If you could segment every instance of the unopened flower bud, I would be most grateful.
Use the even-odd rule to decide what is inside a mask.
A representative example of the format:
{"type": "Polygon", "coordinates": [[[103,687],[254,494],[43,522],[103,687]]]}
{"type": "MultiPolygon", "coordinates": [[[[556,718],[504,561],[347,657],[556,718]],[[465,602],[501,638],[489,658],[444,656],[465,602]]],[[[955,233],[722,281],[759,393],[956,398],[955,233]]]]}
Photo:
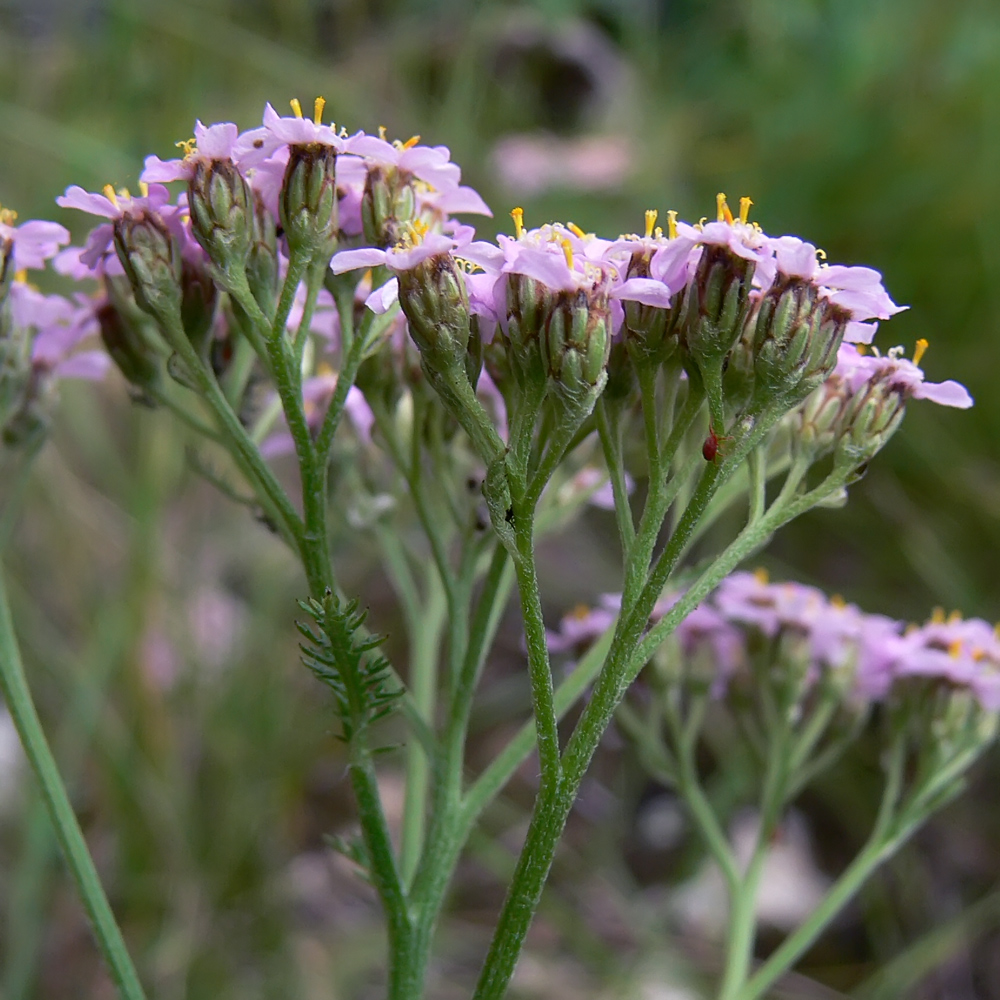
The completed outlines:
{"type": "Polygon", "coordinates": [[[805,396],[833,370],[850,315],[846,310],[821,297],[819,288],[813,283],[802,278],[780,275],[760,301],[754,326],[754,407],[759,409],[778,398],[794,403],[805,396]]]}
{"type": "Polygon", "coordinates": [[[96,317],[100,327],[100,338],[109,355],[129,383],[141,389],[148,389],[158,384],[161,376],[157,355],[147,342],[141,330],[127,320],[113,303],[109,302],[97,310],[96,317]]]}
{"type": "Polygon", "coordinates": [[[710,244],[704,246],[695,274],[687,289],[679,321],[682,339],[689,355],[699,368],[718,366],[736,342],[742,330],[747,313],[751,283],[755,267],[754,261],[739,255],[722,245],[710,244]]]}
{"type": "MultiPolygon", "coordinates": [[[[622,303],[624,311],[624,327],[628,347],[640,361],[648,359],[649,363],[660,364],[671,356],[678,346],[677,333],[677,322],[679,309],[649,305],[630,299],[625,299],[622,303]]],[[[650,278],[651,249],[647,247],[632,254],[626,273],[626,279],[641,278],[650,278]]]]}
{"type": "Polygon", "coordinates": [[[211,276],[204,268],[185,260],[182,265],[181,285],[182,289],[181,316],[186,335],[199,353],[205,356],[210,341],[218,295],[217,288],[211,276]]]}
{"type": "Polygon", "coordinates": [[[412,268],[398,272],[400,305],[407,318],[411,335],[419,348],[426,367],[433,370],[460,365],[464,368],[470,333],[470,317],[468,297],[465,281],[452,256],[446,253],[439,253],[425,259],[412,268]]]}
{"type": "Polygon", "coordinates": [[[124,215],[114,223],[114,239],[116,248],[138,304],[145,311],[155,316],[173,314],[181,309],[181,254],[177,242],[158,217],[142,213],[124,215]]]}
{"type": "Polygon", "coordinates": [[[876,378],[861,386],[847,405],[841,421],[842,431],[836,446],[836,465],[843,467],[864,465],[886,444],[901,422],[905,409],[905,400],[901,392],[891,387],[883,380],[876,378]]]}
{"type": "Polygon", "coordinates": [[[407,223],[413,220],[415,212],[415,197],[411,181],[394,167],[372,166],[368,169],[361,205],[361,214],[364,237],[375,247],[388,247],[396,244],[404,234],[407,223]]]}
{"type": "Polygon", "coordinates": [[[189,202],[192,233],[223,277],[230,271],[242,272],[246,265],[253,238],[254,198],[247,183],[232,161],[198,157],[189,184],[189,202]]]}
{"type": "Polygon", "coordinates": [[[541,330],[547,316],[553,308],[555,295],[542,283],[525,275],[513,274],[508,277],[506,303],[508,320],[507,335],[511,360],[519,378],[543,385],[546,373],[541,354],[541,330]]]}
{"type": "Polygon", "coordinates": [[[601,282],[593,292],[586,290],[558,293],[554,305],[543,326],[542,337],[543,359],[551,382],[566,396],[574,400],[589,398],[591,407],[602,390],[607,377],[606,370],[611,343],[610,312],[606,282],[601,282]]]}
{"type": "Polygon", "coordinates": [[[335,177],[336,151],[332,146],[320,143],[291,144],[280,199],[280,211],[281,221],[291,252],[309,253],[314,260],[329,258],[335,249],[338,224],[338,203],[335,177]]]}
{"type": "Polygon", "coordinates": [[[252,220],[252,238],[246,264],[246,277],[251,291],[261,309],[269,319],[273,316],[277,302],[279,275],[276,227],[273,217],[264,205],[259,196],[254,197],[252,220]]]}
{"type": "Polygon", "coordinates": [[[843,413],[851,397],[847,386],[840,377],[831,376],[815,389],[792,415],[794,423],[793,440],[796,448],[813,456],[814,460],[827,453],[832,449],[843,426],[843,413]]]}

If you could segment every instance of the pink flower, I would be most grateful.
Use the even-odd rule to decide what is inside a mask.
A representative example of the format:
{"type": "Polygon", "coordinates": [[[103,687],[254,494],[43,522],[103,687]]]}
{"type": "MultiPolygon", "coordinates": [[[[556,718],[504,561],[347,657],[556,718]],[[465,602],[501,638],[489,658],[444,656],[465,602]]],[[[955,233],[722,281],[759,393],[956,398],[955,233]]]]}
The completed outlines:
{"type": "Polygon", "coordinates": [[[206,128],[199,119],[195,124],[194,131],[195,146],[181,159],[165,161],[154,155],[146,158],[141,180],[148,183],[156,182],[165,183],[180,180],[191,180],[198,160],[232,160],[235,146],[239,136],[237,126],[232,123],[218,123],[206,128]]]}
{"type": "MultiPolygon", "coordinates": [[[[474,231],[471,227],[460,227],[453,236],[431,232],[386,250],[372,247],[341,251],[333,256],[330,266],[334,274],[340,274],[359,269],[383,266],[395,272],[411,270],[427,259],[440,254],[448,254],[469,244],[474,231]]],[[[366,301],[366,306],[378,315],[388,311],[398,298],[398,280],[394,277],[385,284],[374,290],[366,301]]]]}
{"type": "Polygon", "coordinates": [[[16,214],[7,210],[0,210],[0,261],[9,261],[13,271],[42,268],[45,262],[57,253],[60,246],[69,242],[70,235],[64,227],[56,223],[42,220],[31,220],[17,226],[13,225],[16,214]]]}
{"type": "Polygon", "coordinates": [[[269,102],[265,107],[262,127],[248,131],[239,136],[232,148],[232,158],[242,170],[257,167],[277,152],[281,147],[316,144],[331,146],[339,153],[345,150],[345,142],[337,133],[334,126],[322,124],[321,117],[325,102],[318,98],[314,120],[303,117],[297,101],[292,101],[294,116],[280,117],[269,102]]]}
{"type": "Polygon", "coordinates": [[[861,354],[850,344],[843,344],[838,352],[838,360],[835,374],[843,378],[853,393],[858,393],[867,382],[880,382],[897,391],[907,398],[926,399],[941,405],[964,409],[973,406],[973,399],[966,388],[954,380],[947,380],[941,383],[926,383],[924,373],[915,362],[921,358],[926,347],[926,341],[919,341],[914,362],[903,358],[901,347],[893,348],[884,356],[875,351],[871,354],[861,354]]]}

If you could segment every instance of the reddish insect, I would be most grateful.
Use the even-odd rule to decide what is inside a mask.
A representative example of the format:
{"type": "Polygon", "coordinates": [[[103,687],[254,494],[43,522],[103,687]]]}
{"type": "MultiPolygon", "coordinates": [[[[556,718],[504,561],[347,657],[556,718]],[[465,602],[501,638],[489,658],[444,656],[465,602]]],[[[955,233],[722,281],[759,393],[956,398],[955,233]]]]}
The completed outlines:
{"type": "Polygon", "coordinates": [[[703,444],[702,451],[702,455],[706,462],[715,462],[720,449],[721,443],[731,439],[728,435],[720,436],[716,435],[714,429],[710,429],[708,435],[703,444]]]}

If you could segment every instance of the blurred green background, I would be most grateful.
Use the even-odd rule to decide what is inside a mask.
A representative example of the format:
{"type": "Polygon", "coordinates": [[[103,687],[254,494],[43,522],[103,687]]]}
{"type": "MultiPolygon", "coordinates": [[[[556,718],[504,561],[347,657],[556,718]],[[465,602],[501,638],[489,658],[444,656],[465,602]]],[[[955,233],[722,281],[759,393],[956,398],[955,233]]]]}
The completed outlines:
{"type": "MultiPolygon", "coordinates": [[[[676,208],[688,220],[712,213],[717,190],[754,198],[753,216],[769,233],[794,232],[825,248],[831,261],[876,266],[895,300],[912,306],[876,338],[882,349],[928,338],[927,378],[961,380],[977,399],[974,410],[959,413],[919,403],[842,510],[814,512],[781,533],[765,560],[775,573],[818,583],[873,611],[919,620],[936,604],[995,620],[1000,602],[1000,309],[1000,5],[993,0],[605,0],[538,3],[380,0],[219,0],[199,4],[134,0],[0,0],[0,201],[27,218],[54,217],[83,237],[81,220],[52,203],[67,185],[134,184],[145,154],[169,155],[197,119],[257,125],[263,105],[323,94],[337,124],[446,144],[497,214],[481,232],[509,231],[508,208],[522,204],[529,226],[560,217],[609,236],[639,228],[644,208],[676,208]]],[[[327,717],[293,655],[292,600],[302,589],[293,564],[265,531],[185,472],[181,445],[157,417],[130,406],[119,386],[68,388],[54,442],[43,456],[8,559],[27,658],[93,841],[156,997],[361,996],[380,947],[370,900],[323,852],[321,837],[349,814],[327,717]]],[[[932,925],[984,894],[1000,873],[995,767],[908,857],[912,879],[886,879],[867,924],[820,962],[819,978],[848,989],[932,925]]],[[[37,803],[24,790],[0,819],[4,935],[0,997],[110,997],[72,897],[58,874],[37,803]]],[[[939,972],[888,996],[1000,997],[997,944],[958,924],[939,972]]],[[[556,611],[614,585],[612,522],[595,515],[572,574],[557,560],[547,574],[556,611]]],[[[477,853],[480,895],[452,936],[470,935],[477,955],[509,855],[484,842],[477,853]]],[[[554,904],[550,922],[586,952],[598,981],[622,965],[554,904]]],[[[610,827],[626,837],[643,793],[629,790],[610,827]]],[[[650,930],[632,912],[633,964],[648,952],[650,930]]],[[[393,624],[376,591],[368,595],[384,629],[393,624]]],[[[987,903],[977,918],[980,930],[997,916],[987,903]]],[[[620,777],[612,750],[607,781],[620,777]]],[[[858,825],[838,820],[848,841],[858,825]]]]}

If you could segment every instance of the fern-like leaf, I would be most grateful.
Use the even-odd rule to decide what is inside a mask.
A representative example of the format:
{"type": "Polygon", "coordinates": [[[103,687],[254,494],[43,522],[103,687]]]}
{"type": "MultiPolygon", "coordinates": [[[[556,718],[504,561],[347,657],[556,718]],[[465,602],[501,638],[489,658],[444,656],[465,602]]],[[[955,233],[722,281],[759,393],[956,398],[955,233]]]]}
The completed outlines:
{"type": "Polygon", "coordinates": [[[388,661],[377,650],[385,636],[370,636],[360,633],[368,612],[358,611],[358,601],[343,602],[328,589],[322,601],[311,599],[299,602],[301,608],[313,618],[313,623],[297,622],[297,628],[305,640],[300,646],[303,662],[333,693],[342,728],[341,738],[349,742],[359,730],[384,717],[391,711],[402,691],[394,686],[388,661]]]}

